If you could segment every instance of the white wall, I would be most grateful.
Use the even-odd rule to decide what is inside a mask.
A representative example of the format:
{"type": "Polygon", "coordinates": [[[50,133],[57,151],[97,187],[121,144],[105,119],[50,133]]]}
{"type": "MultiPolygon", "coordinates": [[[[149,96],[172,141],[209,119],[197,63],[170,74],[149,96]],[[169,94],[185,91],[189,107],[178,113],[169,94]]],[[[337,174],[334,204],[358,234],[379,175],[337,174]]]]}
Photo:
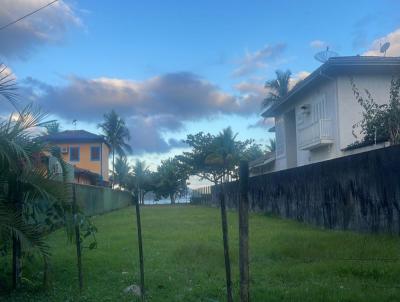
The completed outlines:
{"type": "MultiPolygon", "coordinates": [[[[321,118],[332,119],[332,131],[334,140],[333,144],[311,150],[301,150],[299,146],[297,146],[297,158],[298,166],[329,159],[334,158],[339,151],[338,144],[337,107],[337,95],[336,80],[332,80],[328,80],[314,89],[299,100],[295,105],[297,124],[296,124],[298,132],[301,127],[305,127],[312,122],[313,114],[312,109],[309,115],[303,115],[300,107],[307,104],[311,105],[311,110],[315,104],[319,102],[323,102],[323,111],[321,114],[321,118]]],[[[297,141],[299,144],[299,139],[297,141]]]]}
{"type": "MultiPolygon", "coordinates": [[[[346,147],[357,140],[352,133],[352,126],[362,119],[362,108],[355,99],[352,89],[350,80],[350,76],[340,76],[338,79],[338,95],[339,103],[338,101],[340,133],[340,150],[346,147]]],[[[353,78],[355,84],[364,97],[366,95],[364,91],[366,88],[371,94],[373,98],[377,103],[382,104],[389,102],[389,93],[392,76],[383,74],[381,75],[354,75],[353,78]]],[[[359,133],[359,129],[357,129],[358,141],[363,137],[359,133]]]]}

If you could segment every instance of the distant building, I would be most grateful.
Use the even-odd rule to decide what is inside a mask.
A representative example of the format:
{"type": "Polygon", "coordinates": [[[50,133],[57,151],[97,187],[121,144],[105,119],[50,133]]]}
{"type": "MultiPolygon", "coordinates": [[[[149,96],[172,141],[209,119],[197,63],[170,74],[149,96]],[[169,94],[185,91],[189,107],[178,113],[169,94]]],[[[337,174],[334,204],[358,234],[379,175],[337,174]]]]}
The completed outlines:
{"type": "Polygon", "coordinates": [[[110,147],[105,140],[104,136],[91,133],[84,130],[67,130],[61,132],[43,136],[42,139],[59,147],[64,161],[68,163],[74,167],[74,178],[75,182],[79,183],[95,185],[102,184],[107,184],[109,180],[109,160],[110,147]]]}
{"type": "Polygon", "coordinates": [[[250,168],[252,175],[262,174],[331,159],[388,145],[385,142],[356,150],[348,150],[347,146],[362,138],[353,136],[353,125],[362,120],[362,109],[356,100],[351,85],[351,77],[362,94],[366,88],[378,104],[388,103],[391,80],[393,76],[400,76],[400,57],[377,57],[353,56],[351,57],[337,57],[331,58],[293,88],[286,97],[268,106],[261,115],[266,118],[274,118],[275,122],[276,149],[275,156],[253,163],[250,168]]]}

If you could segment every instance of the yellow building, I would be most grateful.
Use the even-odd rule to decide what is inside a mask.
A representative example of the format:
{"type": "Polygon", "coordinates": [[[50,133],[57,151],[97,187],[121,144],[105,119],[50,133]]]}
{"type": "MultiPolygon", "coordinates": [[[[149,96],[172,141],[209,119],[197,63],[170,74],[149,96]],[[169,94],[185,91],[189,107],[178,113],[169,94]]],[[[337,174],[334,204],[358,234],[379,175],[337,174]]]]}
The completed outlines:
{"type": "Polygon", "coordinates": [[[64,160],[68,163],[75,167],[75,181],[79,183],[94,184],[107,184],[109,179],[109,160],[110,147],[105,140],[104,136],[91,133],[84,130],[68,130],[44,136],[42,139],[59,147],[64,160]]]}

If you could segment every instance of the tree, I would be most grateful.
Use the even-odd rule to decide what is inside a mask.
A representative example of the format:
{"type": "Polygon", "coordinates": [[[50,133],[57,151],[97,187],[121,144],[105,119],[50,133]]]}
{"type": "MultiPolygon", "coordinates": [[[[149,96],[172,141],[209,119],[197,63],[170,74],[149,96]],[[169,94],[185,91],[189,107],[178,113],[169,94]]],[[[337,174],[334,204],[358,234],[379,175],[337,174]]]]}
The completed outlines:
{"type": "Polygon", "coordinates": [[[271,138],[269,140],[269,145],[267,145],[267,151],[270,153],[275,153],[276,149],[276,140],[271,138]]]}
{"type": "Polygon", "coordinates": [[[45,234],[64,221],[65,211],[68,211],[67,201],[69,197],[65,183],[53,181],[51,174],[40,163],[42,155],[46,153],[57,157],[62,164],[61,156],[53,149],[42,141],[35,138],[32,130],[47,125],[43,121],[46,115],[28,106],[17,115],[13,115],[7,120],[0,122],[0,235],[1,249],[6,250],[11,246],[13,259],[12,263],[13,273],[13,287],[18,288],[21,282],[22,260],[22,251],[34,250],[39,252],[46,265],[49,258],[49,248],[45,241],[45,234]]]}
{"type": "Polygon", "coordinates": [[[113,181],[112,185],[114,184],[115,174],[115,152],[120,156],[126,156],[126,153],[130,153],[132,151],[130,146],[127,142],[130,140],[130,136],[129,131],[125,124],[125,122],[113,109],[111,112],[104,114],[104,122],[99,124],[98,126],[102,131],[108,143],[111,147],[112,156],[113,176],[113,181]]]}
{"type": "Polygon", "coordinates": [[[171,204],[175,204],[176,196],[180,193],[185,192],[186,188],[186,182],[188,179],[188,171],[187,166],[179,162],[177,158],[171,158],[161,162],[161,165],[158,166],[156,176],[155,191],[156,195],[163,197],[169,197],[171,201],[171,204]]]}
{"type": "Polygon", "coordinates": [[[265,88],[269,89],[269,92],[267,96],[263,101],[262,103],[262,107],[264,108],[277,101],[283,98],[288,95],[291,75],[291,71],[289,70],[284,71],[278,70],[275,71],[276,74],[276,78],[275,79],[266,81],[265,86],[265,88]]]}
{"type": "Polygon", "coordinates": [[[177,157],[180,161],[190,167],[190,173],[198,176],[202,179],[206,179],[220,186],[219,197],[221,212],[221,219],[226,273],[227,295],[228,301],[232,301],[232,287],[230,263],[228,239],[228,233],[226,209],[224,189],[224,183],[228,181],[230,177],[236,177],[240,159],[246,153],[246,149],[254,142],[250,139],[243,142],[236,140],[237,134],[233,133],[232,129],[228,127],[215,136],[201,132],[195,135],[188,135],[186,142],[192,149],[190,152],[186,152],[181,156],[177,157]]]}
{"type": "Polygon", "coordinates": [[[144,204],[144,195],[148,192],[153,190],[153,180],[152,173],[148,169],[146,165],[145,161],[136,160],[135,164],[132,169],[133,174],[130,174],[130,179],[128,184],[128,188],[133,192],[138,195],[138,200],[140,204],[144,204]]]}
{"type": "Polygon", "coordinates": [[[115,167],[115,182],[119,184],[120,187],[125,188],[127,187],[128,178],[131,168],[128,162],[127,157],[123,156],[119,156],[116,160],[115,167]]]}
{"type": "Polygon", "coordinates": [[[362,145],[371,145],[378,142],[389,141],[393,144],[400,144],[400,78],[393,78],[392,77],[388,103],[382,104],[376,103],[371,94],[366,88],[365,93],[366,97],[361,94],[352,78],[351,80],[351,84],[354,95],[357,101],[363,109],[362,118],[360,121],[353,125],[353,134],[357,139],[356,129],[360,128],[360,134],[363,136],[361,141],[357,141],[348,147],[356,147],[362,145]]]}

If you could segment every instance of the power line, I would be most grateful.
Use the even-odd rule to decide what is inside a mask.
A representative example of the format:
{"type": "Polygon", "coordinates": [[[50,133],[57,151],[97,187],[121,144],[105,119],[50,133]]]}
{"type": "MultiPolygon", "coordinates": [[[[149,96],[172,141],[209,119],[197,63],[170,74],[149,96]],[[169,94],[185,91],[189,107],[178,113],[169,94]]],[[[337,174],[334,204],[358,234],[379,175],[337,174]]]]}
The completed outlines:
{"type": "Polygon", "coordinates": [[[0,31],[22,20],[27,17],[28,17],[32,15],[49,6],[58,1],[59,0],[55,0],[51,2],[29,13],[23,16],[18,19],[7,24],[1,27],[0,26],[0,31]]]}

